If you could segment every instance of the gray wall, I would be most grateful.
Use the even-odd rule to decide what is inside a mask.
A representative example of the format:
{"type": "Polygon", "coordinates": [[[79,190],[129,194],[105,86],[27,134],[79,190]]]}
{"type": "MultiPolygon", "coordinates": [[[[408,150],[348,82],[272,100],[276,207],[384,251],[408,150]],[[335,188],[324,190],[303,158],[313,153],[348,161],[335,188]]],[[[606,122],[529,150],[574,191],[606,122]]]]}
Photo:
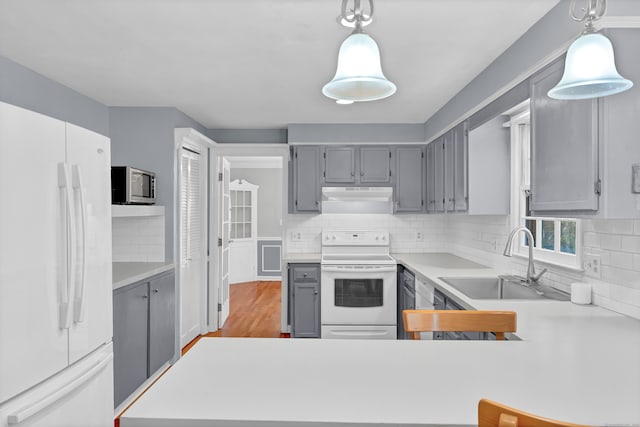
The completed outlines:
{"type": "MultiPolygon", "coordinates": [[[[425,122],[425,136],[427,140],[437,136],[456,122],[467,117],[469,111],[491,99],[500,93],[528,77],[530,69],[540,67],[546,59],[564,45],[567,45],[581,33],[583,25],[572,21],[569,15],[570,0],[561,0],[559,4],[546,15],[436,113],[425,122]]],[[[618,16],[640,16],[640,0],[616,0],[608,2],[607,18],[618,16]]]]}
{"type": "Polygon", "coordinates": [[[218,143],[287,143],[287,129],[208,129],[206,134],[213,140],[218,143]]]}
{"type": "Polygon", "coordinates": [[[173,260],[173,244],[175,149],[174,131],[175,127],[192,127],[204,134],[205,128],[173,107],[110,107],[110,125],[112,164],[132,166],[151,171],[156,173],[157,185],[157,204],[165,206],[165,252],[167,260],[173,260]]]}
{"type": "Polygon", "coordinates": [[[109,136],[109,111],[108,107],[65,86],[30,70],[0,55],[0,101],[5,102],[34,111],[89,129],[105,136],[109,136]]]}
{"type": "Polygon", "coordinates": [[[281,237],[281,228],[280,221],[282,217],[282,169],[268,168],[235,168],[231,167],[231,180],[242,179],[259,186],[257,194],[258,202],[258,237],[281,237]]]}
{"type": "Polygon", "coordinates": [[[425,128],[423,124],[290,124],[288,128],[288,141],[298,143],[312,143],[335,142],[351,143],[356,142],[376,143],[403,142],[425,142],[425,128]]]}

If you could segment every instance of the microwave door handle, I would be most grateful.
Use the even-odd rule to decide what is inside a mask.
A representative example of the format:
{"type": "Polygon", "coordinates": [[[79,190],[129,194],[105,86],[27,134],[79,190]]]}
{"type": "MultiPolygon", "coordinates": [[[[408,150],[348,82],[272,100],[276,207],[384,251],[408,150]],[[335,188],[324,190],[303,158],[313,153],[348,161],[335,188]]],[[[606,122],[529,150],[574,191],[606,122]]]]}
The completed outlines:
{"type": "Polygon", "coordinates": [[[87,252],[87,224],[86,201],[81,171],[79,165],[73,165],[72,170],[72,182],[74,193],[77,192],[80,198],[76,199],[79,206],[80,216],[80,222],[79,226],[82,231],[80,241],[82,246],[81,255],[81,261],[79,275],[76,279],[75,284],[74,307],[74,319],[75,323],[84,321],[84,292],[86,285],[86,274],[87,270],[86,266],[87,252]]]}

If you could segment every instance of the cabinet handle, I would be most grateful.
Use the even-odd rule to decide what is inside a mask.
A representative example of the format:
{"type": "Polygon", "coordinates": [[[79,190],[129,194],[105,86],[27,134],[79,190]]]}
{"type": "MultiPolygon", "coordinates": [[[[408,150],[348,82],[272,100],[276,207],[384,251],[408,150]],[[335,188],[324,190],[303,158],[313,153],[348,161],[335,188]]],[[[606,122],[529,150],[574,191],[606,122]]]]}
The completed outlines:
{"type": "Polygon", "coordinates": [[[303,277],[307,277],[308,273],[303,273],[303,277]]]}
{"type": "Polygon", "coordinates": [[[355,173],[353,172],[351,172],[351,176],[354,177],[355,175],[355,173]]]}
{"type": "Polygon", "coordinates": [[[147,295],[143,295],[142,298],[142,299],[146,299],[149,297],[147,295]]]}
{"type": "Polygon", "coordinates": [[[360,173],[360,176],[364,176],[364,172],[362,170],[360,173]]]}
{"type": "Polygon", "coordinates": [[[155,293],[159,293],[159,289],[153,289],[154,294],[155,293]]]}
{"type": "Polygon", "coordinates": [[[318,291],[314,291],[314,295],[318,295],[318,291]]]}

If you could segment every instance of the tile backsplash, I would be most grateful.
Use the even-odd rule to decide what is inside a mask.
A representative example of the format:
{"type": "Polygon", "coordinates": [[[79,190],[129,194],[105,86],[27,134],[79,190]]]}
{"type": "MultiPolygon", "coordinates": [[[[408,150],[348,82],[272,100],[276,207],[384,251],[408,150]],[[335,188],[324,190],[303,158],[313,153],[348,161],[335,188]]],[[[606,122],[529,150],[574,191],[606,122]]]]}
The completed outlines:
{"type": "MultiPolygon", "coordinates": [[[[476,216],[463,214],[439,215],[395,215],[373,214],[363,215],[323,214],[319,215],[288,215],[287,226],[286,251],[290,253],[315,253],[321,250],[321,230],[326,229],[356,229],[389,230],[391,237],[391,251],[397,253],[447,251],[494,268],[505,273],[526,275],[527,259],[515,256],[506,258],[502,255],[511,226],[510,216],[476,216]]],[[[569,291],[571,283],[577,281],[591,283],[593,291],[592,298],[594,304],[640,319],[640,220],[582,220],[583,252],[600,256],[601,278],[588,277],[583,271],[537,262],[538,269],[548,268],[544,278],[546,282],[562,290],[569,291]]]]}
{"type": "Polygon", "coordinates": [[[165,218],[163,214],[156,216],[132,217],[113,217],[112,224],[113,241],[112,245],[113,251],[113,262],[165,262],[165,218]]]}
{"type": "MultiPolygon", "coordinates": [[[[545,281],[562,290],[569,291],[571,282],[586,282],[592,285],[592,300],[594,304],[640,319],[640,220],[590,220],[586,219],[582,221],[583,245],[583,252],[600,256],[601,278],[589,277],[583,272],[544,263],[536,262],[538,269],[543,267],[549,270],[543,277],[545,281]]],[[[446,226],[447,243],[444,248],[449,251],[508,273],[526,275],[527,260],[516,256],[509,258],[502,255],[511,226],[509,216],[487,216],[447,215],[446,226]]]]}
{"type": "Polygon", "coordinates": [[[322,214],[318,215],[287,215],[286,251],[290,253],[319,253],[321,249],[321,230],[386,230],[390,231],[391,251],[397,253],[418,252],[439,250],[443,246],[444,233],[444,227],[446,220],[444,216],[410,215],[368,214],[322,214]]]}

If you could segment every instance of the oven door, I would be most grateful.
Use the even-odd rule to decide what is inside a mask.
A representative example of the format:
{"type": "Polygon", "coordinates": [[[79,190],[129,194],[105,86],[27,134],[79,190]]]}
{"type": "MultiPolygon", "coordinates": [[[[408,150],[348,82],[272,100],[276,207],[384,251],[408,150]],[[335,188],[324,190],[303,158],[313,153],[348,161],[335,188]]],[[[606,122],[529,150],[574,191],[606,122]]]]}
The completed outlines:
{"type": "Polygon", "coordinates": [[[323,325],[396,325],[396,303],[397,299],[396,282],[396,266],[357,265],[323,265],[321,271],[321,320],[323,325]]]}

